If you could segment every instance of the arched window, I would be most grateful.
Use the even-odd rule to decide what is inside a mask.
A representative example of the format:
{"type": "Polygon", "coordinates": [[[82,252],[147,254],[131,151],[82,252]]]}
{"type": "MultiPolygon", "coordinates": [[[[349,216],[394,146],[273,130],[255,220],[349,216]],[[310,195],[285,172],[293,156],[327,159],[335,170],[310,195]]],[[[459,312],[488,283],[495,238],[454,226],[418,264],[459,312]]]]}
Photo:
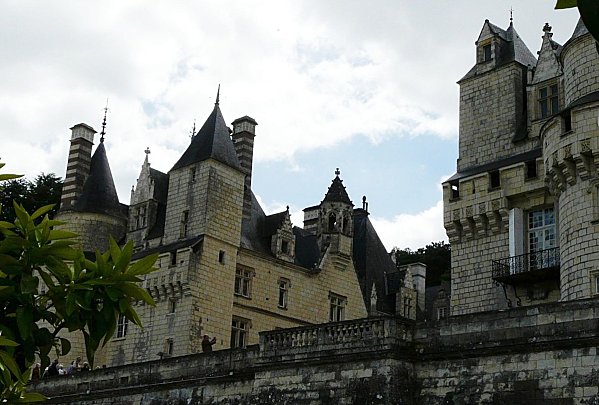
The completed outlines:
{"type": "Polygon", "coordinates": [[[330,213],[332,214],[329,214],[328,226],[328,230],[330,231],[334,231],[335,230],[337,225],[335,213],[330,213]]]}

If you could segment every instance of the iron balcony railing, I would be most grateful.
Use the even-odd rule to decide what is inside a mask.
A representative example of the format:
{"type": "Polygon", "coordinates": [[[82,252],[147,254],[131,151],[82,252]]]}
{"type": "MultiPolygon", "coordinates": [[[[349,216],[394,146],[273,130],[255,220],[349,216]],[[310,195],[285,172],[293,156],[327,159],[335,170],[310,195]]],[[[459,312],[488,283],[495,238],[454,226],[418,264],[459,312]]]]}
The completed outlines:
{"type": "Polygon", "coordinates": [[[560,262],[560,256],[559,247],[548,249],[525,254],[492,261],[492,274],[494,279],[503,279],[538,270],[543,270],[559,268],[560,262]]]}

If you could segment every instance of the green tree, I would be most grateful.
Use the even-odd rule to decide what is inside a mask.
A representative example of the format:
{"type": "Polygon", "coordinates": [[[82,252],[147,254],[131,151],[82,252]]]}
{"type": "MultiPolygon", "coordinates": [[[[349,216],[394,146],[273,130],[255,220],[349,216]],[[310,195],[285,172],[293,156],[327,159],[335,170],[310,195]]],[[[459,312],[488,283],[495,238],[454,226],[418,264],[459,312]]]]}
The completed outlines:
{"type": "MultiPolygon", "coordinates": [[[[55,228],[63,223],[50,219],[48,214],[54,206],[48,205],[40,208],[30,215],[21,204],[14,202],[13,207],[16,218],[13,222],[0,220],[0,232],[4,237],[0,242],[0,403],[24,403],[43,400],[43,396],[32,393],[25,393],[25,385],[31,376],[31,368],[37,358],[41,359],[43,370],[49,363],[52,350],[64,356],[70,351],[70,341],[58,335],[62,331],[81,332],[85,340],[87,358],[92,366],[96,350],[113,337],[120,314],[141,327],[141,321],[131,304],[133,300],[139,300],[154,306],[151,296],[137,284],[143,275],[152,271],[157,255],[152,255],[130,265],[133,247],[130,242],[121,249],[111,238],[109,250],[104,253],[96,252],[95,261],[87,260],[82,251],[73,247],[76,242],[76,234],[55,228]]],[[[15,179],[15,175],[0,175],[0,180],[15,179]]]]}
{"type": "Polygon", "coordinates": [[[433,242],[422,248],[413,251],[408,248],[404,249],[394,248],[391,253],[395,256],[395,261],[398,266],[419,262],[423,263],[427,266],[426,285],[428,286],[440,284],[443,281],[447,281],[450,279],[451,261],[451,246],[442,241],[440,242],[433,242]]]}
{"type": "Polygon", "coordinates": [[[53,218],[58,210],[63,182],[60,177],[58,177],[53,173],[46,174],[42,173],[32,181],[20,178],[7,181],[4,185],[0,197],[0,204],[3,206],[0,212],[1,216],[5,221],[12,222],[16,219],[15,213],[12,207],[12,201],[17,201],[29,212],[33,212],[46,205],[55,204],[52,210],[48,212],[49,217],[53,218]]]}

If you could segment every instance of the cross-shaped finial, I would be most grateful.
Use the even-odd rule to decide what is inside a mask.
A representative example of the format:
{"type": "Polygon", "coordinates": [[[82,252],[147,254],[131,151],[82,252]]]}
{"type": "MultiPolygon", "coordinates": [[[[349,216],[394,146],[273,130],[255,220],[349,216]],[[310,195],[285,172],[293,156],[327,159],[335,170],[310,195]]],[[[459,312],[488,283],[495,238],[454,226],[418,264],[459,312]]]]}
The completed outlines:
{"type": "Polygon", "coordinates": [[[336,176],[339,176],[340,175],[340,171],[339,168],[336,168],[335,173],[336,176]]]}
{"type": "Polygon", "coordinates": [[[510,7],[510,22],[514,21],[513,20],[513,9],[514,8],[510,7]]]}
{"type": "Polygon", "coordinates": [[[149,148],[150,147],[147,147],[144,152],[146,155],[149,155],[151,152],[149,148]]]}

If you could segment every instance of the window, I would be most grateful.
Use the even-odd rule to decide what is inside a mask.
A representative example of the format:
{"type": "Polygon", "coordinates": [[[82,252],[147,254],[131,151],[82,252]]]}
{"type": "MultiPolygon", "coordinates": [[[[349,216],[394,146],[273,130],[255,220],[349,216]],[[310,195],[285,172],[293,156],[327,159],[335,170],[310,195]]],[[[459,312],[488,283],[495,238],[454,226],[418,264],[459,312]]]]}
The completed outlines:
{"type": "Polygon", "coordinates": [[[552,84],[552,85],[545,87],[539,89],[539,106],[540,118],[546,118],[552,115],[557,113],[559,109],[558,92],[558,88],[557,84],[552,84]]]}
{"type": "Polygon", "coordinates": [[[594,295],[599,295],[599,271],[593,271],[595,272],[591,272],[591,294],[594,295]]]}
{"type": "Polygon", "coordinates": [[[347,302],[347,298],[331,293],[329,299],[330,297],[330,314],[329,321],[332,322],[342,321],[345,320],[345,309],[347,302]]]}
{"type": "Polygon", "coordinates": [[[492,58],[492,53],[491,44],[489,44],[483,46],[483,61],[486,62],[491,60],[492,58]]]}
{"type": "Polygon", "coordinates": [[[190,178],[191,182],[195,182],[196,180],[196,168],[191,168],[190,172],[191,172],[190,178]]]}
{"type": "Polygon", "coordinates": [[[287,308],[288,300],[289,280],[284,279],[280,279],[278,283],[279,285],[278,306],[279,308],[283,308],[285,309],[287,308]]]}
{"type": "Polygon", "coordinates": [[[437,319],[439,320],[446,319],[447,317],[447,307],[439,307],[437,310],[437,319]]]}
{"type": "Polygon", "coordinates": [[[337,223],[336,222],[336,215],[333,213],[332,212],[329,216],[328,227],[329,231],[333,231],[336,230],[337,223]]]}
{"type": "Polygon", "coordinates": [[[182,212],[181,225],[180,237],[186,237],[188,233],[189,213],[188,209],[182,212]]]}
{"type": "Polygon", "coordinates": [[[451,199],[456,200],[454,199],[459,199],[460,195],[459,188],[459,184],[457,181],[456,183],[452,183],[450,184],[451,190],[451,199]]]}
{"type": "Polygon", "coordinates": [[[557,258],[555,254],[539,254],[542,251],[554,248],[557,246],[555,227],[555,217],[553,208],[552,207],[528,212],[528,245],[530,256],[530,264],[531,268],[543,268],[550,267],[556,264],[557,258]]]}
{"type": "Polygon", "coordinates": [[[286,240],[282,240],[281,243],[281,252],[287,254],[289,253],[289,242],[286,240]]]}
{"type": "Polygon", "coordinates": [[[172,356],[174,353],[174,342],[172,338],[168,338],[165,342],[165,355],[168,356],[172,356]]]}
{"type": "Polygon", "coordinates": [[[494,189],[500,187],[500,174],[498,170],[494,170],[494,171],[489,172],[489,175],[490,189],[494,189]]]}
{"type": "Polygon", "coordinates": [[[233,318],[232,322],[231,337],[231,348],[245,348],[247,344],[247,336],[249,328],[249,321],[237,318],[233,318]]]}
{"type": "Polygon", "coordinates": [[[225,264],[225,251],[221,250],[219,252],[218,260],[220,264],[225,264]]]}
{"type": "Polygon", "coordinates": [[[177,251],[175,250],[170,252],[170,266],[176,266],[177,264],[177,251]]]}
{"type": "Polygon", "coordinates": [[[251,295],[251,288],[252,270],[242,268],[238,267],[236,270],[234,291],[236,295],[240,295],[249,299],[251,295]]]}
{"type": "Polygon", "coordinates": [[[404,317],[409,318],[410,318],[411,314],[412,305],[411,304],[411,298],[409,297],[404,297],[403,300],[403,307],[404,317]]]}
{"type": "Polygon", "coordinates": [[[175,299],[170,299],[168,303],[169,305],[168,312],[169,314],[173,314],[176,312],[177,300],[175,299]]]}
{"type": "Polygon", "coordinates": [[[533,179],[537,178],[537,165],[536,160],[526,161],[526,170],[525,177],[528,181],[528,179],[533,179]]]}
{"type": "Polygon", "coordinates": [[[563,117],[563,128],[564,132],[567,132],[572,131],[571,111],[567,111],[563,117]]]}
{"type": "Polygon", "coordinates": [[[117,326],[116,337],[119,338],[123,338],[127,335],[128,320],[124,315],[120,315],[117,322],[117,326]]]}

